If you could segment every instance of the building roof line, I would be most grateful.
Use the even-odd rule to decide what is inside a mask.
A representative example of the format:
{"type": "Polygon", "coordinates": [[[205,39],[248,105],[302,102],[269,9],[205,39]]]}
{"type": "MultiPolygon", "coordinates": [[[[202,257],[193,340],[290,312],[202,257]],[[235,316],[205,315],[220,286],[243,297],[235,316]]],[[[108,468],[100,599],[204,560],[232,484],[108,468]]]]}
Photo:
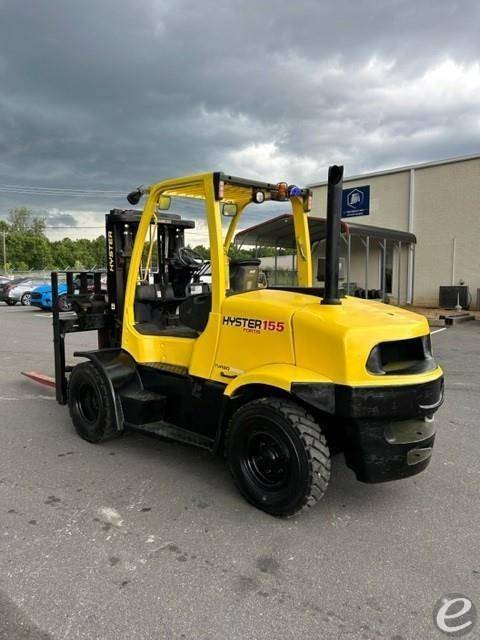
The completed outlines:
{"type": "MultiPolygon", "coordinates": [[[[355,175],[344,178],[344,182],[350,182],[356,180],[404,172],[412,170],[421,169],[436,166],[449,164],[471,160],[480,159],[480,153],[473,154],[449,158],[435,161],[431,161],[423,163],[412,164],[399,167],[355,175]]],[[[306,188],[313,188],[327,185],[327,181],[322,181],[309,184],[306,188]]]]}
{"type": "MultiPolygon", "coordinates": [[[[292,213],[285,213],[238,232],[235,236],[234,243],[238,246],[261,246],[291,248],[296,247],[293,217],[292,213]]],[[[347,236],[368,237],[412,244],[416,244],[416,236],[409,232],[368,225],[364,225],[354,222],[341,220],[341,232],[347,236]]],[[[307,216],[311,242],[326,239],[326,219],[314,216],[307,216]]]]}

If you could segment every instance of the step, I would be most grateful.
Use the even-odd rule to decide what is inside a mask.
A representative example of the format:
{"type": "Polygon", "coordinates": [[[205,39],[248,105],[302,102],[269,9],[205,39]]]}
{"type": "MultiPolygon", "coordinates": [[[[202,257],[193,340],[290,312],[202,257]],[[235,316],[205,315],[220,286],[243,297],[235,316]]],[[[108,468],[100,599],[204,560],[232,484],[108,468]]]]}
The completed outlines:
{"type": "Polygon", "coordinates": [[[427,318],[428,322],[430,327],[445,327],[445,321],[444,319],[436,318],[427,318]]]}
{"type": "Polygon", "coordinates": [[[127,391],[119,395],[124,416],[125,422],[135,425],[141,425],[148,423],[155,422],[162,419],[164,415],[166,402],[166,396],[147,390],[139,390],[135,391],[127,391]]]}
{"type": "Polygon", "coordinates": [[[190,431],[160,420],[159,421],[141,424],[126,423],[126,426],[137,431],[156,435],[193,445],[212,451],[214,447],[215,440],[207,437],[203,435],[194,433],[190,431]]]}
{"type": "Polygon", "coordinates": [[[443,315],[439,318],[444,319],[445,325],[450,326],[458,324],[467,321],[475,320],[475,316],[467,312],[455,314],[447,315],[443,315]]]}

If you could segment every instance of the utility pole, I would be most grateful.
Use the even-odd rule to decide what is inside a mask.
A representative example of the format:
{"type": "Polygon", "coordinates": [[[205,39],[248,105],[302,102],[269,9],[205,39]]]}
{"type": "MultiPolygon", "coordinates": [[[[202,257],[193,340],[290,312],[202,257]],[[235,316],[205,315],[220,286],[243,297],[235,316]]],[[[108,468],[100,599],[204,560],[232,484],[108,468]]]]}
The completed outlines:
{"type": "Polygon", "coordinates": [[[3,267],[4,273],[6,276],[6,232],[7,231],[3,230],[3,267]]]}

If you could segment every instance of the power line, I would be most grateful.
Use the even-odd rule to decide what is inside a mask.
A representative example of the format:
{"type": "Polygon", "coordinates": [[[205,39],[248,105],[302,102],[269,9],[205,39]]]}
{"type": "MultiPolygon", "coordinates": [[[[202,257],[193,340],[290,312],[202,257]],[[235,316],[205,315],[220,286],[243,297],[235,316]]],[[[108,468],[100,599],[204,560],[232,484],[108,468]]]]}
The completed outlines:
{"type": "Polygon", "coordinates": [[[113,194],[97,192],[97,193],[52,192],[44,191],[40,192],[36,191],[20,190],[13,190],[0,187],[0,194],[19,195],[37,196],[46,197],[60,197],[69,199],[70,198],[94,198],[98,199],[102,198],[115,199],[122,199],[127,196],[124,194],[113,194]]]}
{"type": "Polygon", "coordinates": [[[47,225],[43,228],[48,229],[80,229],[78,230],[85,229],[105,229],[105,227],[103,226],[89,226],[71,225],[67,226],[61,225],[62,226],[51,225],[47,225]]]}
{"type": "Polygon", "coordinates": [[[67,188],[47,187],[28,185],[4,184],[0,184],[0,188],[13,189],[22,189],[40,191],[68,192],[93,193],[101,193],[123,195],[126,193],[118,190],[96,189],[82,188],[67,188]]]}
{"type": "MultiPolygon", "coordinates": [[[[79,230],[90,229],[88,230],[97,229],[105,230],[105,226],[94,226],[66,225],[58,226],[52,225],[48,225],[43,228],[53,230],[72,229],[79,230]]],[[[187,232],[189,236],[195,236],[204,238],[208,236],[207,232],[204,233],[198,230],[193,230],[189,229],[187,232]]]]}

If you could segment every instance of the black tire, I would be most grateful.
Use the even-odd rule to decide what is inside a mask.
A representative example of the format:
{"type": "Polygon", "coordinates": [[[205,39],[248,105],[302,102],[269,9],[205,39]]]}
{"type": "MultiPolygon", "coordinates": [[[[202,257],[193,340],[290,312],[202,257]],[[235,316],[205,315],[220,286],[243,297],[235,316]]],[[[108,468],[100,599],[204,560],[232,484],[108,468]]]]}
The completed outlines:
{"type": "Polygon", "coordinates": [[[58,305],[59,311],[65,312],[71,310],[71,306],[67,299],[66,294],[63,294],[58,297],[58,305]]]}
{"type": "Polygon", "coordinates": [[[6,298],[5,301],[7,305],[12,306],[16,305],[17,304],[17,300],[13,300],[6,298]]]}
{"type": "Polygon", "coordinates": [[[24,306],[29,306],[31,301],[31,292],[25,292],[21,297],[20,301],[23,307],[24,306]]]}
{"type": "Polygon", "coordinates": [[[68,401],[71,418],[77,432],[82,438],[92,443],[97,443],[118,437],[121,433],[116,427],[114,416],[114,409],[111,394],[104,377],[98,369],[89,361],[75,366],[70,376],[68,388],[68,401]]]}
{"type": "Polygon", "coordinates": [[[320,427],[308,412],[294,402],[280,398],[266,397],[246,404],[235,412],[229,424],[226,441],[226,453],[230,470],[236,485],[246,500],[258,508],[272,515],[286,517],[292,516],[302,509],[313,506],[326,492],[330,476],[330,452],[320,427]]]}

